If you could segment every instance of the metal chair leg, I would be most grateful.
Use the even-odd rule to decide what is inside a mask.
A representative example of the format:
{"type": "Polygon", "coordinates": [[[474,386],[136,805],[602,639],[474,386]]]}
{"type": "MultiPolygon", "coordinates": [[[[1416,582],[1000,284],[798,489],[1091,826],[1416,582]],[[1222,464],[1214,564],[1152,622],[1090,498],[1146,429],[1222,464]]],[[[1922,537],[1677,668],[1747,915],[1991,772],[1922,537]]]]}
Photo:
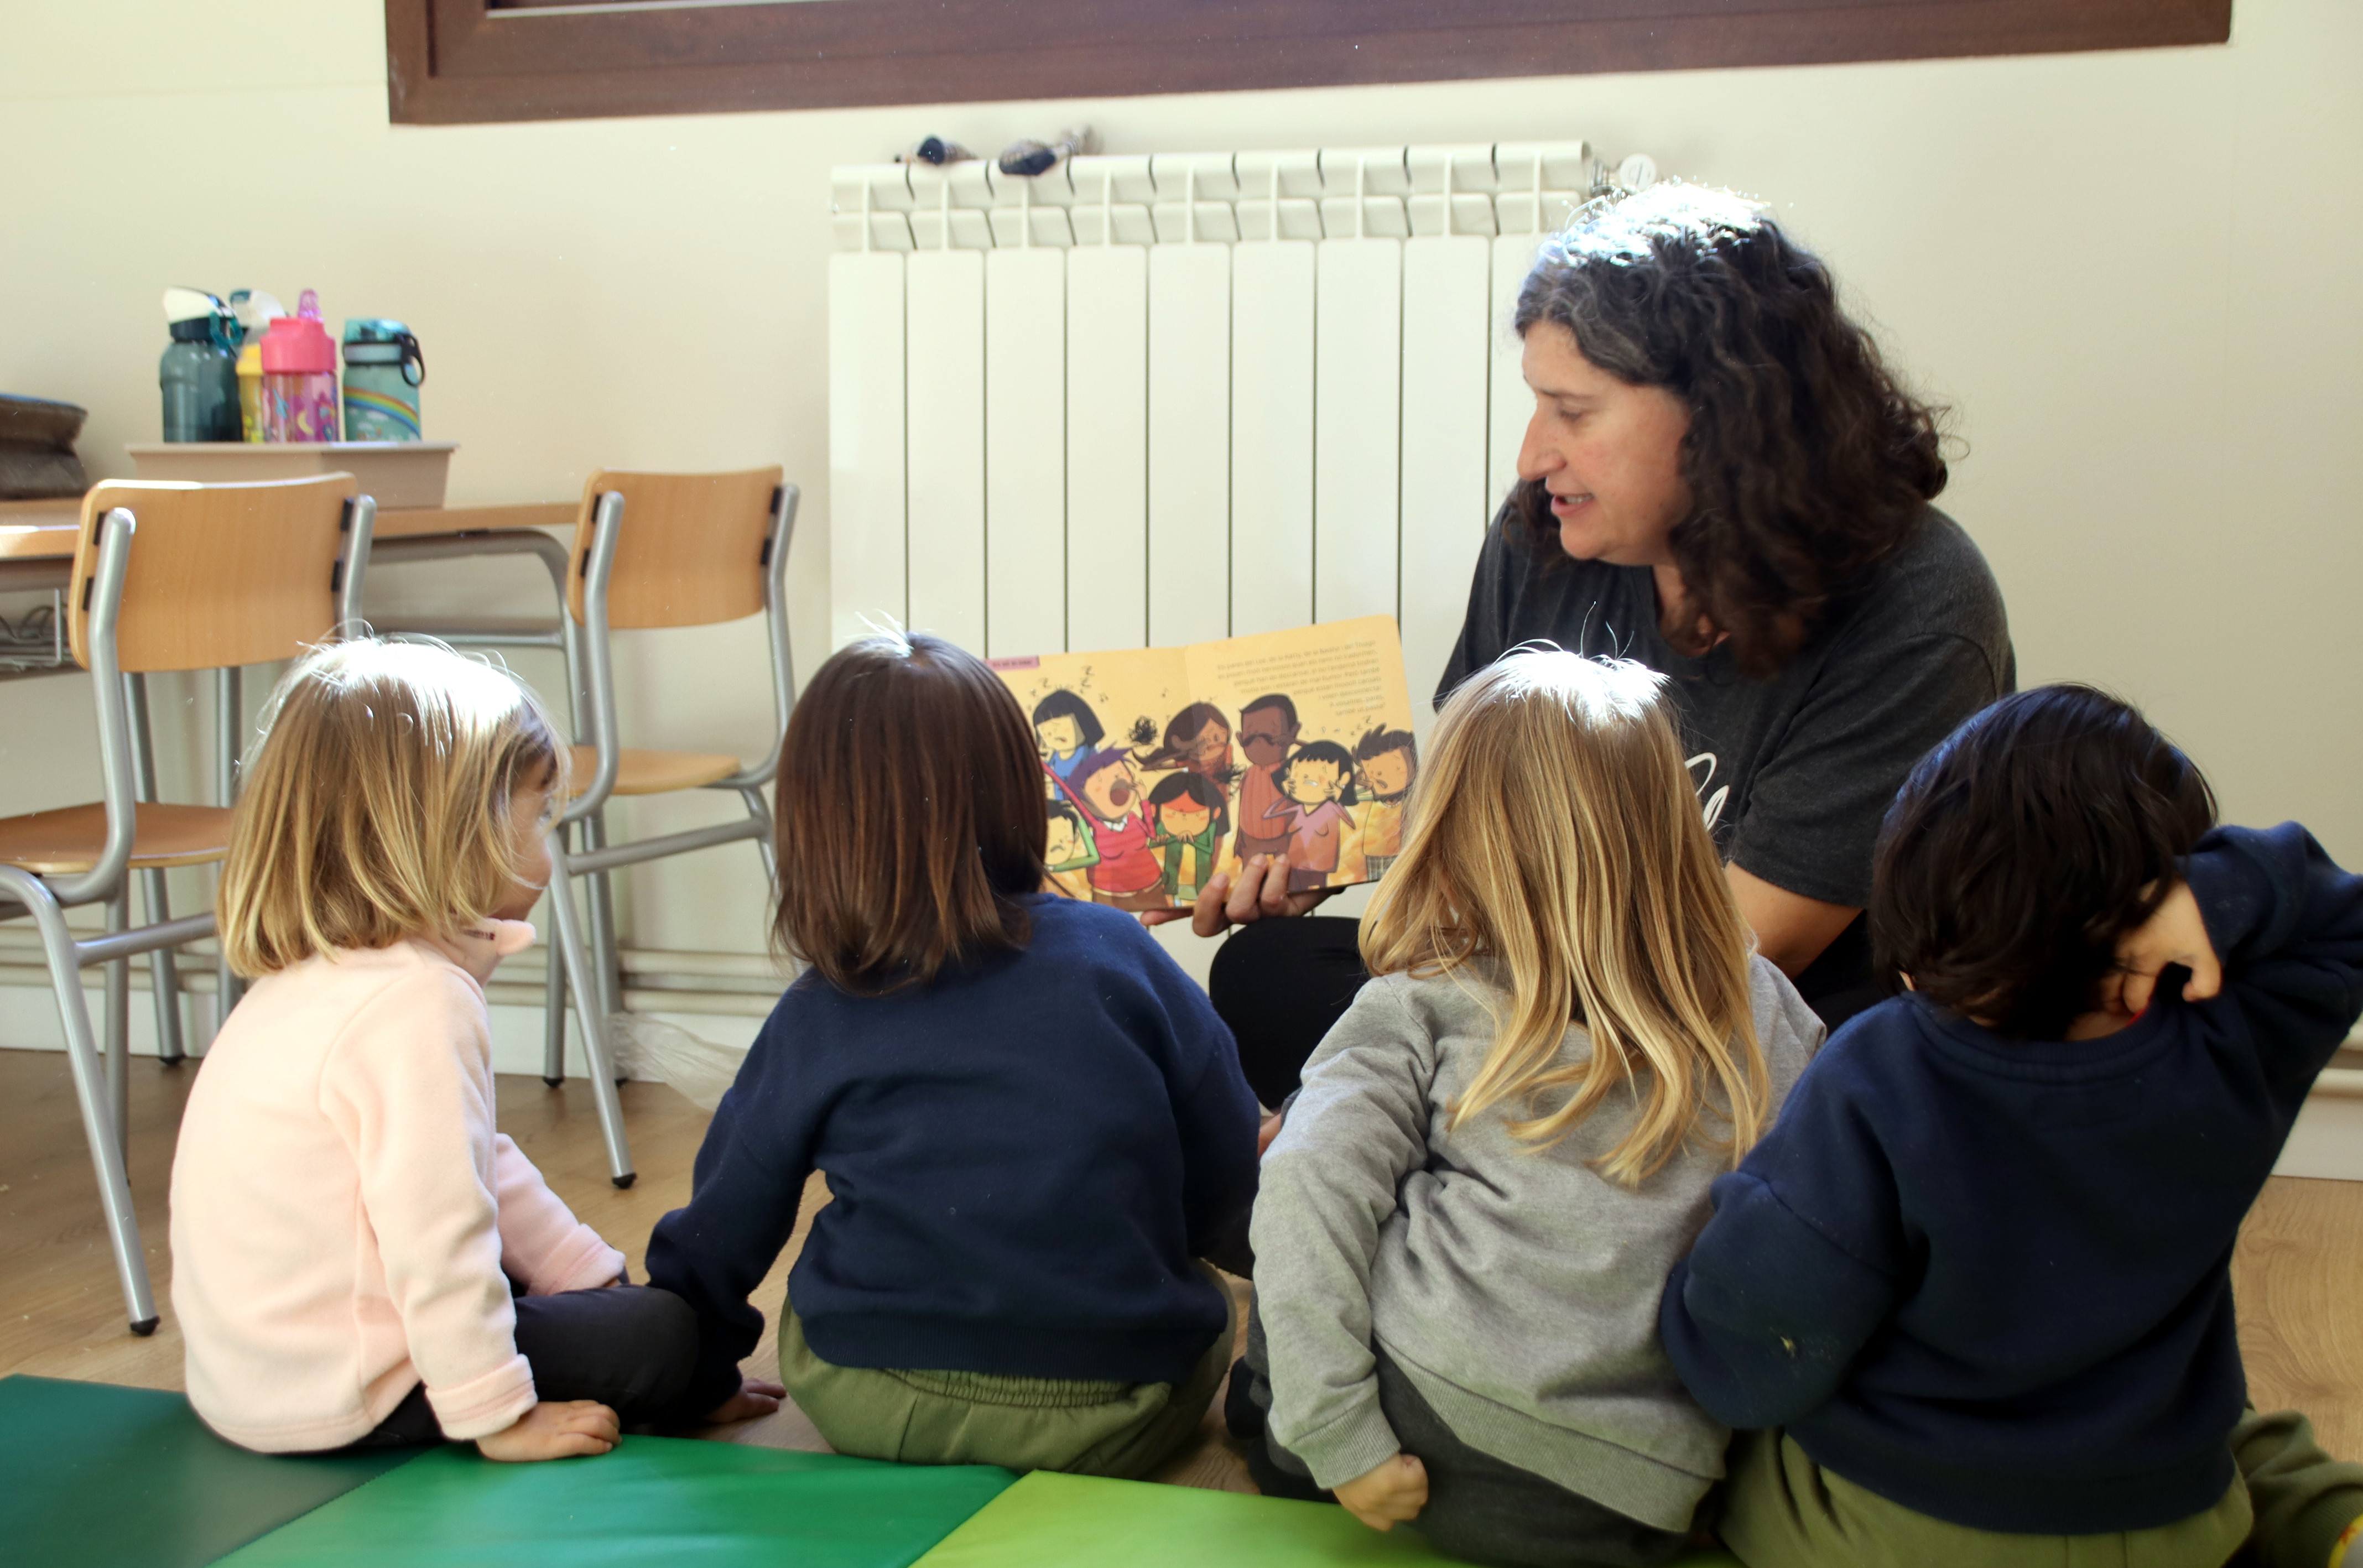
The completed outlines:
{"type": "Polygon", "coordinates": [[[41,936],[114,1256],[132,1331],[142,1336],[154,1332],[158,1317],[126,1174],[124,1148],[108,1110],[105,1083],[82,989],[77,952],[61,910],[39,879],[15,867],[0,866],[0,891],[27,907],[41,936]]]}
{"type": "MultiPolygon", "coordinates": [[[[565,964],[558,949],[555,930],[546,950],[545,1044],[544,1081],[553,1090],[563,1083],[566,1073],[565,1064],[567,986],[565,964]]],[[[553,901],[565,896],[563,885],[553,875],[549,896],[553,901]]],[[[565,834],[565,828],[553,828],[553,838],[565,834]]]]}
{"type": "Polygon", "coordinates": [[[546,1025],[544,1081],[551,1089],[560,1086],[565,1080],[566,1010],[568,1003],[565,966],[557,953],[549,956],[546,986],[546,1025]]]}
{"type": "MultiPolygon", "coordinates": [[[[177,1064],[186,1057],[180,1014],[176,956],[171,949],[157,949],[150,956],[151,991],[155,1006],[160,1061],[168,1065],[177,1064]]],[[[145,804],[157,799],[153,762],[153,740],[145,673],[126,675],[137,799],[145,804]]],[[[161,869],[141,872],[142,910],[151,924],[171,920],[165,872],[161,869]]]]}
{"type": "MultiPolygon", "coordinates": [[[[104,966],[105,1077],[117,1146],[128,1148],[128,1079],[129,958],[108,961],[104,966]]],[[[128,887],[118,886],[116,895],[105,903],[106,929],[111,936],[129,929],[129,903],[128,887]]]]}
{"type": "MultiPolygon", "coordinates": [[[[770,808],[759,787],[744,786],[738,791],[752,817],[759,821],[769,822],[771,816],[770,808]]],[[[775,847],[768,833],[756,840],[768,883],[771,884],[775,896],[777,877],[775,847]]]]}
{"type": "Polygon", "coordinates": [[[214,1031],[216,1035],[243,994],[244,983],[233,971],[225,956],[217,960],[215,1006],[214,1010],[214,1031]]]}
{"type": "Polygon", "coordinates": [[[588,1073],[609,1157],[613,1184],[629,1188],[636,1177],[625,1134],[621,1106],[605,1031],[605,1015],[600,1006],[590,957],[583,945],[582,925],[572,904],[571,863],[558,834],[549,839],[553,873],[549,885],[559,955],[565,967],[583,1038],[588,1073]]]}
{"type": "MultiPolygon", "coordinates": [[[[621,995],[619,946],[609,872],[598,872],[590,876],[587,900],[590,950],[599,986],[600,1009],[610,1015],[625,1011],[621,995]]],[[[608,843],[603,810],[585,819],[581,826],[584,845],[591,849],[602,849],[608,843]]]]}
{"type": "MultiPolygon", "coordinates": [[[[159,1056],[164,1065],[178,1065],[186,1056],[179,1003],[180,997],[175,951],[169,948],[158,948],[150,954],[151,989],[155,1006],[159,1056]]],[[[142,910],[149,924],[161,924],[171,919],[165,873],[162,870],[142,871],[142,910]]]]}
{"type": "MultiPolygon", "coordinates": [[[[239,740],[243,728],[242,671],[234,667],[216,671],[216,804],[226,809],[235,805],[238,789],[239,761],[239,740]]],[[[231,968],[225,953],[217,962],[214,1025],[216,1034],[243,993],[243,982],[231,968]]]]}

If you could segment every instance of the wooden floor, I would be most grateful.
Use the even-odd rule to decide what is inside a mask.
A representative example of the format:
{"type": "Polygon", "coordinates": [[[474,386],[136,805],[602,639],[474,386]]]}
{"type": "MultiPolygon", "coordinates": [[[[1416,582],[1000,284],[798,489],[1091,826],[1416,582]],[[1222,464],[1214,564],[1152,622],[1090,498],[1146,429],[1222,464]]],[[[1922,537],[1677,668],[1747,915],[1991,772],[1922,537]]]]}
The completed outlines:
{"type": "MultiPolygon", "coordinates": [[[[173,1131],[195,1064],[169,1069],[144,1058],[132,1063],[130,1178],[163,1320],[151,1339],[128,1334],[63,1055],[0,1051],[0,1376],[17,1372],[175,1389],[183,1386],[182,1349],[170,1303],[165,1197],[173,1131]]],[[[2363,1459],[2363,1183],[2273,1179],[2242,1233],[2234,1268],[2252,1399],[2264,1410],[2295,1406],[2312,1415],[2323,1444],[2339,1458],[2363,1459]]],[[[706,1117],[663,1085],[631,1083],[622,1091],[639,1179],[627,1192],[611,1186],[587,1087],[578,1080],[553,1093],[533,1077],[499,1079],[500,1123],[582,1218],[628,1252],[636,1277],[654,1220],[683,1202],[706,1117]]],[[[1198,1486],[1251,1491],[1237,1448],[1211,1411],[1198,1439],[1155,1478],[1198,1486]]],[[[826,1445],[791,1406],[774,1417],[708,1434],[729,1440],[821,1451],[826,1445]]],[[[756,1299],[773,1318],[804,1228],[825,1194],[816,1181],[802,1225],[756,1299]]],[[[746,1367],[767,1376],[777,1363],[769,1332],[746,1367]]]]}

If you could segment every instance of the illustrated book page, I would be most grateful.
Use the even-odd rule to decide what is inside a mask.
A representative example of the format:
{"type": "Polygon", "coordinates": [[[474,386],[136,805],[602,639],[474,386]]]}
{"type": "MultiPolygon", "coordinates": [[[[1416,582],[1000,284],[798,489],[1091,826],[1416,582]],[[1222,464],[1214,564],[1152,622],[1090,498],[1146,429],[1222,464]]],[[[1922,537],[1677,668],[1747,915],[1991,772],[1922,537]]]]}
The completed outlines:
{"type": "Polygon", "coordinates": [[[1188,906],[1215,874],[1236,872],[1252,855],[1286,856],[1292,890],[1340,887],[1381,878],[1400,849],[1403,804],[1418,765],[1397,628],[1392,617],[1377,616],[1181,647],[989,660],[1032,720],[1051,809],[1047,854],[1052,884],[1062,893],[1134,910],[1188,906]]]}

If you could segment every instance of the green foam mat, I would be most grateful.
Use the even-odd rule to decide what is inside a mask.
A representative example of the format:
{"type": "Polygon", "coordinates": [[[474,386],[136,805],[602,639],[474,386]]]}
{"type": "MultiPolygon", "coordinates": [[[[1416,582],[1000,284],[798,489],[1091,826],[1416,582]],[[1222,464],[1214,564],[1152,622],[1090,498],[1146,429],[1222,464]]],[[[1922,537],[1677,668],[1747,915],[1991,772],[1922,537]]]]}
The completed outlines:
{"type": "MultiPolygon", "coordinates": [[[[1410,1529],[1374,1532],[1334,1505],[1036,1471],[1003,1493],[920,1560],[918,1568],[1410,1568],[1455,1563],[1410,1529]]],[[[1693,1551],[1678,1560],[1678,1568],[1740,1568],[1736,1560],[1718,1551],[1693,1551]]]]}
{"type": "Polygon", "coordinates": [[[630,1436],[607,1455],[524,1464],[495,1464],[462,1444],[440,1448],[237,1551],[224,1567],[513,1568],[534,1563],[716,1568],[904,1568],[1013,1483],[1010,1472],[988,1466],[921,1467],[709,1441],[630,1436]]]}
{"type": "Polygon", "coordinates": [[[0,1379],[0,1559],[50,1568],[136,1564],[142,1568],[203,1565],[415,1458],[415,1449],[318,1458],[292,1458],[252,1454],[213,1435],[178,1393],[17,1375],[0,1379]]]}

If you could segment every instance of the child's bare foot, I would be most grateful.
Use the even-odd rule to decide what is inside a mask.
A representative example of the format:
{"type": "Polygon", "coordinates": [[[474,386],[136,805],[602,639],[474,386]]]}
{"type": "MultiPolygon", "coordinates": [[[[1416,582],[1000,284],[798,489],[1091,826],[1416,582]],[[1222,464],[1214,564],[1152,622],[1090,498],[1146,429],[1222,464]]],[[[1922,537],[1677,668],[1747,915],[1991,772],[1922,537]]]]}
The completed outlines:
{"type": "Polygon", "coordinates": [[[703,1418],[707,1424],[723,1424],[768,1415],[776,1411],[787,1391],[778,1383],[749,1378],[743,1380],[739,1391],[703,1418]]]}
{"type": "Polygon", "coordinates": [[[538,1402],[508,1428],[475,1440],[481,1454],[491,1460],[519,1462],[604,1454],[616,1446],[621,1434],[616,1411],[595,1401],[538,1402]]]}

